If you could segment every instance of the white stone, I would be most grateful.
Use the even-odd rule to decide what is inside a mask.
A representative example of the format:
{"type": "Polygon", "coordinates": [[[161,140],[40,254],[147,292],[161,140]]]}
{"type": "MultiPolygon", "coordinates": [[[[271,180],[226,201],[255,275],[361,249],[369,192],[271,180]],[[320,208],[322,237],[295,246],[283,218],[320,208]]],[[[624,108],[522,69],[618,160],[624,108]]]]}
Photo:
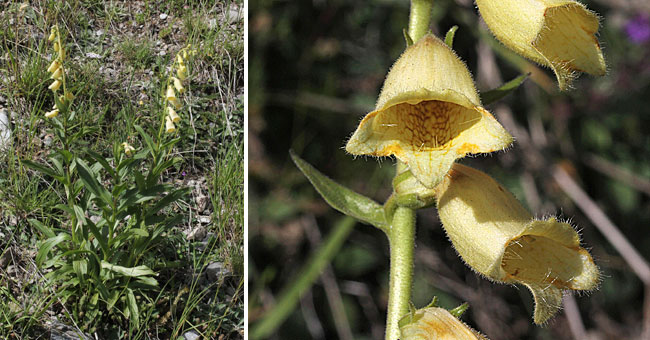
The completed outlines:
{"type": "Polygon", "coordinates": [[[10,145],[11,141],[11,134],[12,134],[10,121],[9,116],[6,109],[2,108],[0,111],[0,150],[4,149],[10,145]]]}
{"type": "Polygon", "coordinates": [[[183,336],[185,339],[186,340],[197,340],[201,337],[193,331],[189,331],[185,333],[184,332],[183,336]]]}
{"type": "Polygon", "coordinates": [[[161,14],[159,15],[161,16],[159,16],[161,20],[165,20],[168,16],[167,14],[163,13],[161,14]]]}

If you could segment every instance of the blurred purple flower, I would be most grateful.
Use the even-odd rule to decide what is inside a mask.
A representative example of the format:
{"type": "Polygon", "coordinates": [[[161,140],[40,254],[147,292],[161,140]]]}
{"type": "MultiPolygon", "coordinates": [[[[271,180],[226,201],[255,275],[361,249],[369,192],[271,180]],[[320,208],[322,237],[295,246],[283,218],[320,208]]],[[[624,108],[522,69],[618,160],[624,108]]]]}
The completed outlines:
{"type": "Polygon", "coordinates": [[[642,14],[635,17],[626,23],[625,30],[627,34],[629,39],[633,42],[639,44],[647,42],[650,38],[650,16],[642,14]]]}
{"type": "Polygon", "coordinates": [[[186,171],[183,171],[181,175],[184,177],[187,175],[186,171]]]}

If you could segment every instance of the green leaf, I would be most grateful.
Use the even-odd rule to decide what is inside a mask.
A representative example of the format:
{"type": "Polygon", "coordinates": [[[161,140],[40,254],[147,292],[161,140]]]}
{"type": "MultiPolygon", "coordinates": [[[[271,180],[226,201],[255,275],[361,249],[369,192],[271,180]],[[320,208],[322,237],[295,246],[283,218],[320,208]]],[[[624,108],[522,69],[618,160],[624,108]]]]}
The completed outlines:
{"type": "Polygon", "coordinates": [[[41,164],[27,160],[22,160],[22,163],[29,168],[38,171],[51,177],[57,179],[63,176],[62,174],[59,174],[52,169],[41,164]]]}
{"type": "Polygon", "coordinates": [[[158,151],[155,146],[151,137],[146,133],[142,127],[136,124],[134,127],[140,134],[144,139],[152,154],[153,156],[158,151]]]}
{"type": "Polygon", "coordinates": [[[132,289],[127,288],[127,305],[129,310],[132,323],[133,326],[136,327],[139,325],[139,312],[136,300],[132,289]]]}
{"type": "Polygon", "coordinates": [[[387,228],[387,222],[385,219],[383,207],[373,200],[357,193],[335,182],[317,170],[309,164],[290,151],[291,158],[297,166],[326,201],[330,206],[343,213],[364,222],[375,226],[382,229],[387,228]]]}
{"type": "Polygon", "coordinates": [[[125,267],[112,264],[106,261],[102,260],[101,262],[101,266],[103,269],[107,269],[114,272],[130,277],[136,277],[150,275],[156,274],[148,267],[144,265],[139,266],[135,267],[125,267]]]}
{"type": "Polygon", "coordinates": [[[111,176],[112,177],[114,177],[114,171],[113,167],[111,167],[107,160],[100,154],[90,149],[87,149],[86,152],[102,166],[111,176]]]}
{"type": "Polygon", "coordinates": [[[498,88],[481,93],[481,100],[484,106],[492,103],[504,97],[515,90],[529,77],[530,73],[521,75],[507,82],[499,87],[498,88]]]}
{"type": "Polygon", "coordinates": [[[190,190],[190,188],[182,188],[174,191],[167,195],[159,201],[150,209],[148,211],[145,217],[146,218],[154,215],[167,206],[171,204],[186,195],[190,190]]]}
{"type": "Polygon", "coordinates": [[[445,44],[446,44],[450,47],[448,48],[453,48],[453,41],[455,36],[456,30],[457,32],[458,27],[457,25],[453,25],[448,31],[445,36],[445,44]]]}
{"type": "Polygon", "coordinates": [[[56,236],[55,235],[54,231],[50,227],[46,226],[41,222],[35,219],[28,219],[28,220],[33,227],[34,225],[34,227],[48,238],[52,238],[56,236]]]}
{"type": "Polygon", "coordinates": [[[103,235],[97,226],[91,221],[93,220],[87,219],[87,224],[91,232],[95,237],[99,243],[105,257],[109,256],[110,254],[108,246],[107,237],[103,235]]]}
{"type": "Polygon", "coordinates": [[[74,260],[73,263],[73,269],[77,276],[81,283],[85,281],[85,276],[87,273],[87,260],[85,259],[81,259],[79,260],[74,260]]]}
{"type": "Polygon", "coordinates": [[[36,264],[40,267],[45,259],[46,259],[48,254],[53,247],[62,242],[70,239],[69,234],[61,233],[56,236],[49,238],[42,243],[37,254],[36,259],[36,264]]]}
{"type": "Polygon", "coordinates": [[[94,174],[85,162],[82,159],[78,158],[76,159],[77,167],[77,171],[79,174],[80,178],[83,182],[88,190],[103,201],[107,205],[111,205],[111,198],[109,194],[104,187],[100,185],[96,178],[94,174]]]}

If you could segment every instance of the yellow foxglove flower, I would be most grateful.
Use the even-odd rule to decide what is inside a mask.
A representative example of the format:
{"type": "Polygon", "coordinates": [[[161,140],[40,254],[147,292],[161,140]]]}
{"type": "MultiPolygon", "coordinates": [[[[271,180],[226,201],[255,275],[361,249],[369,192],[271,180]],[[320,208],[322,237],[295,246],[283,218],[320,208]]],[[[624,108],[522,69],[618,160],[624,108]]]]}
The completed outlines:
{"type": "Polygon", "coordinates": [[[169,116],[166,116],[166,127],[165,129],[167,133],[172,133],[176,131],[176,128],[174,124],[169,116]]]}
{"type": "Polygon", "coordinates": [[[184,88],[181,81],[177,78],[176,77],[172,77],[172,80],[175,88],[179,93],[183,93],[184,92],[184,88]]]}
{"type": "Polygon", "coordinates": [[[54,110],[47,112],[45,115],[46,118],[53,118],[59,115],[59,111],[58,109],[54,109],[54,110]]]}
{"type": "Polygon", "coordinates": [[[62,75],[63,71],[62,67],[60,67],[51,75],[51,79],[60,79],[62,75]]]}
{"type": "Polygon", "coordinates": [[[168,112],[169,118],[170,118],[172,122],[176,123],[180,121],[181,120],[179,116],[176,112],[172,107],[168,107],[168,112]]]}
{"type": "Polygon", "coordinates": [[[50,34],[48,38],[48,42],[49,41],[51,42],[55,40],[56,36],[56,31],[53,29],[52,29],[50,34]]]}
{"type": "Polygon", "coordinates": [[[124,142],[121,144],[123,148],[125,153],[127,156],[131,156],[134,151],[135,151],[135,148],[128,144],[127,142],[124,142]]]}
{"type": "Polygon", "coordinates": [[[595,35],[598,31],[599,21],[597,15],[589,10],[581,3],[571,0],[475,0],[481,15],[492,32],[502,43],[519,54],[540,64],[551,68],[556,75],[561,90],[568,88],[578,72],[584,72],[595,75],[604,75],[606,71],[606,65],[597,39],[595,35]]]}
{"type": "Polygon", "coordinates": [[[181,108],[181,104],[179,100],[175,98],[174,100],[170,100],[169,102],[177,109],[180,109],[181,108]]]}
{"type": "Polygon", "coordinates": [[[177,70],[177,75],[180,80],[185,80],[187,76],[187,68],[185,65],[181,65],[177,70]]]}
{"type": "Polygon", "coordinates": [[[401,340],[429,340],[433,339],[438,340],[488,340],[488,339],[465,324],[445,309],[437,307],[429,307],[417,310],[414,314],[405,316],[400,322],[401,340]]]}
{"type": "Polygon", "coordinates": [[[552,218],[544,220],[537,220],[518,202],[516,198],[485,173],[459,164],[455,164],[449,174],[437,189],[438,211],[445,230],[456,250],[467,264],[476,271],[497,282],[524,284],[532,293],[535,301],[534,322],[540,325],[550,318],[560,309],[563,290],[592,290],[598,285],[599,272],[590,255],[580,244],[579,236],[572,226],[552,218]]]}
{"type": "Polygon", "coordinates": [[[53,91],[57,91],[60,87],[62,83],[61,82],[61,81],[57,79],[57,80],[54,81],[48,88],[53,91]]]}
{"type": "Polygon", "coordinates": [[[59,52],[59,56],[60,60],[61,60],[65,59],[66,53],[64,48],[62,47],[61,47],[58,52],[59,52]]]}
{"type": "Polygon", "coordinates": [[[171,102],[177,100],[177,98],[174,90],[172,86],[168,86],[166,92],[166,99],[171,102]]]}
{"type": "Polygon", "coordinates": [[[471,76],[465,65],[446,44],[436,37],[429,34],[407,49],[395,63],[388,74],[374,111],[367,114],[347,144],[345,149],[350,153],[356,155],[389,156],[393,155],[406,164],[415,177],[426,187],[433,188],[446,174],[455,160],[468,154],[485,153],[504,149],[512,143],[512,138],[490,113],[482,107],[471,76]]]}
{"type": "Polygon", "coordinates": [[[184,65],[184,59],[183,59],[184,57],[179,54],[177,54],[177,63],[180,65],[184,65]]]}
{"type": "Polygon", "coordinates": [[[59,52],[60,48],[59,44],[58,42],[54,42],[53,47],[54,51],[59,52]]]}
{"type": "Polygon", "coordinates": [[[50,65],[47,70],[48,72],[52,73],[59,69],[61,65],[58,60],[55,59],[50,65]]]}

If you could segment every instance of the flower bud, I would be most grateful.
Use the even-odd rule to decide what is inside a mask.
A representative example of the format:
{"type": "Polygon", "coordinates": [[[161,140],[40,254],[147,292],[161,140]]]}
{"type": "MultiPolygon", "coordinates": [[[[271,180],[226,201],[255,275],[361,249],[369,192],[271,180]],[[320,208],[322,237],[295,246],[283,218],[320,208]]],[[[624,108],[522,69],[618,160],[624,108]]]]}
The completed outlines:
{"type": "Polygon", "coordinates": [[[60,48],[60,47],[58,42],[54,42],[53,47],[53,48],[55,52],[59,52],[60,48]]]}
{"type": "Polygon", "coordinates": [[[48,88],[53,91],[57,91],[60,87],[62,83],[61,82],[61,81],[57,79],[57,80],[54,81],[48,88]]]}
{"type": "Polygon", "coordinates": [[[73,94],[70,92],[66,92],[65,94],[65,98],[70,101],[71,101],[76,98],[75,97],[74,94],[73,94]]]}
{"type": "Polygon", "coordinates": [[[59,111],[58,109],[54,109],[54,110],[47,112],[45,115],[46,118],[53,118],[59,115],[59,111]]]}
{"type": "Polygon", "coordinates": [[[53,29],[50,34],[48,38],[48,41],[54,41],[56,37],[56,33],[54,29],[53,29]]]}
{"type": "Polygon", "coordinates": [[[347,144],[345,149],[353,155],[394,156],[407,165],[415,177],[427,188],[434,188],[449,170],[454,161],[468,154],[485,153],[504,149],[512,142],[512,138],[490,113],[482,107],[471,76],[465,65],[446,44],[430,34],[420,39],[417,43],[407,48],[400,58],[395,62],[386,79],[374,111],[366,115],[347,144]]]}
{"type": "Polygon", "coordinates": [[[416,311],[412,314],[407,314],[400,322],[401,340],[429,340],[433,339],[438,340],[488,340],[488,339],[462,322],[445,309],[437,307],[428,307],[416,311]]]}
{"type": "Polygon", "coordinates": [[[589,10],[582,4],[572,0],[475,0],[478,8],[487,25],[496,38],[509,48],[521,55],[540,64],[551,68],[556,75],[561,90],[567,89],[576,76],[576,72],[584,72],[594,75],[604,75],[606,71],[606,66],[596,35],[599,25],[597,15],[589,10]]]}
{"type": "Polygon", "coordinates": [[[599,272],[590,255],[580,244],[579,236],[572,226],[552,218],[544,220],[537,220],[520,204],[514,196],[486,174],[460,164],[454,164],[449,174],[437,189],[438,211],[445,230],[456,250],[468,266],[490,279],[498,282],[523,284],[532,292],[535,301],[534,322],[538,324],[544,323],[560,309],[563,290],[593,290],[598,284],[599,272]]]}
{"type": "Polygon", "coordinates": [[[167,133],[172,133],[176,131],[176,128],[169,116],[167,116],[165,117],[166,125],[165,129],[167,133]]]}
{"type": "Polygon", "coordinates": [[[172,107],[168,107],[168,116],[171,120],[172,122],[176,123],[180,121],[181,120],[180,118],[176,112],[172,107]]]}

